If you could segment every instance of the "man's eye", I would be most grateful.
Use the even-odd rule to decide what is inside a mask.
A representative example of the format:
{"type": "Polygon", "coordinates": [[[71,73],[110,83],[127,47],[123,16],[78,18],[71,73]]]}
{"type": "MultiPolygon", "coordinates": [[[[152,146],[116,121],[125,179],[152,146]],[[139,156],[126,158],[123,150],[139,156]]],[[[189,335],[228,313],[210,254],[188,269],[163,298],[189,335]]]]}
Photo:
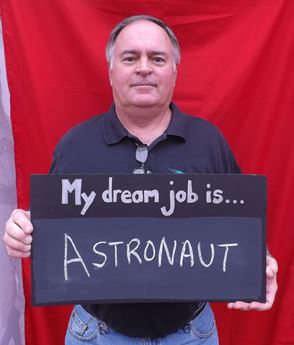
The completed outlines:
{"type": "Polygon", "coordinates": [[[161,57],[154,57],[153,59],[155,63],[160,64],[161,64],[165,63],[165,59],[161,57]]]}
{"type": "Polygon", "coordinates": [[[127,63],[130,63],[136,60],[135,59],[133,56],[128,56],[124,58],[123,57],[123,61],[127,63]]]}

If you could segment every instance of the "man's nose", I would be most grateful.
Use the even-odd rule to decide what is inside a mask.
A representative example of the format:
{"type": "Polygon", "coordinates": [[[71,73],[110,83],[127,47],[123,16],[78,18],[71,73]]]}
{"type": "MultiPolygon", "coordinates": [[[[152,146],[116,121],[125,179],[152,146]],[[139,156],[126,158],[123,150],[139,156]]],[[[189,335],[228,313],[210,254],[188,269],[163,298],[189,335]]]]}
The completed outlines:
{"type": "Polygon", "coordinates": [[[136,74],[139,74],[144,76],[150,74],[152,71],[152,67],[149,60],[146,58],[142,58],[138,60],[138,63],[136,67],[136,74]]]}

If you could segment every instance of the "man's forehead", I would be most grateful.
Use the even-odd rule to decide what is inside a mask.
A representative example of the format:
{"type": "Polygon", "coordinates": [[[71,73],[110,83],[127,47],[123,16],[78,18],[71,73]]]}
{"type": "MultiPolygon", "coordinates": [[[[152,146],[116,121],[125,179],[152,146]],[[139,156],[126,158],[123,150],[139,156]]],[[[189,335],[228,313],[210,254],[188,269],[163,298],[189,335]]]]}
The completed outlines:
{"type": "Polygon", "coordinates": [[[132,23],[126,26],[119,34],[117,38],[116,43],[121,44],[126,44],[124,43],[133,44],[137,44],[145,42],[155,43],[159,41],[163,43],[171,44],[170,40],[165,30],[158,25],[152,22],[144,20],[140,20],[132,23]]]}

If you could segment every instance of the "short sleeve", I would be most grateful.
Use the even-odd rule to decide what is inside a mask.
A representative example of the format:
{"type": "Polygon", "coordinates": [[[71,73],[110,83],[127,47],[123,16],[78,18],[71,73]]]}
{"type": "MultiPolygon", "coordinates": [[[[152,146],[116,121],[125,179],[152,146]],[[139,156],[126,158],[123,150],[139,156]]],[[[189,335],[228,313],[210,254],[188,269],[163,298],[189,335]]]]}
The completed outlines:
{"type": "Polygon", "coordinates": [[[60,144],[58,144],[55,149],[53,156],[53,160],[49,171],[49,174],[61,174],[62,172],[63,160],[62,148],[61,150],[60,144]]]}

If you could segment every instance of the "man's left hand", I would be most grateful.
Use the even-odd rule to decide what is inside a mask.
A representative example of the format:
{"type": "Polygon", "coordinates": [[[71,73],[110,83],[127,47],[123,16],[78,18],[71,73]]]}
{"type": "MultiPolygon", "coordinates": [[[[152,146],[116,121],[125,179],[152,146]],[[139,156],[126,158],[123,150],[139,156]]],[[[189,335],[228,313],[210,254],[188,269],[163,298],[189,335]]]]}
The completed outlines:
{"type": "Polygon", "coordinates": [[[248,310],[252,310],[263,311],[271,309],[274,302],[276,293],[278,288],[277,281],[278,264],[274,257],[272,257],[270,253],[267,253],[266,279],[266,303],[254,302],[248,303],[239,301],[232,303],[228,303],[227,306],[229,309],[248,310]]]}

